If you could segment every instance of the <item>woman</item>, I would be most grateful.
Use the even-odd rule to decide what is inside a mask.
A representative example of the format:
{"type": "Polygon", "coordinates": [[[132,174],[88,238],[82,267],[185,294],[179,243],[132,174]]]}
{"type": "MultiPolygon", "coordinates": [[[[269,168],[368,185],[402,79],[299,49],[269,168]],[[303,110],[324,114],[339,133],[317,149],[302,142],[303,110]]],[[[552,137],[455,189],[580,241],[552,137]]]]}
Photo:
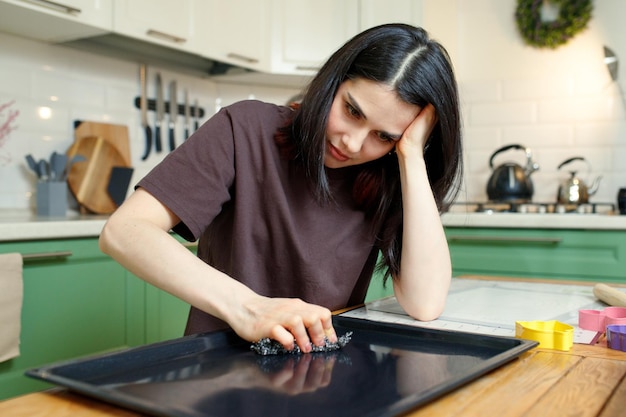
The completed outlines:
{"type": "Polygon", "coordinates": [[[383,254],[380,267],[392,278],[394,293],[405,311],[418,320],[434,320],[443,310],[451,276],[450,256],[439,215],[456,193],[461,169],[460,120],[456,84],[447,52],[421,29],[395,23],[373,28],[354,37],[332,56],[308,86],[300,106],[291,108],[248,100],[222,109],[138,183],[137,189],[109,219],[100,237],[100,247],[135,275],[191,304],[186,335],[230,326],[241,337],[252,342],[268,336],[291,350],[295,342],[303,352],[311,352],[311,346],[337,341],[330,311],[363,302],[379,253],[383,254]],[[168,234],[172,229],[188,240],[199,240],[197,258],[168,234]]]}

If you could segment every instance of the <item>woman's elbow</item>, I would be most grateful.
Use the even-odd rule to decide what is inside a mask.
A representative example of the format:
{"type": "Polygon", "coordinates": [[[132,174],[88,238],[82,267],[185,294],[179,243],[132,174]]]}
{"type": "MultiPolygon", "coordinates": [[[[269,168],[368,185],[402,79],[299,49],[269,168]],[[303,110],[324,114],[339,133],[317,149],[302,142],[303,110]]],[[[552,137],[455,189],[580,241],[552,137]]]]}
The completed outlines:
{"type": "Polygon", "coordinates": [[[400,288],[395,287],[395,295],[398,302],[404,311],[412,318],[419,321],[431,321],[437,319],[442,314],[445,307],[446,296],[431,295],[423,297],[410,297],[405,295],[400,288]]]}
{"type": "Polygon", "coordinates": [[[421,303],[418,305],[412,305],[405,307],[403,307],[409,316],[416,320],[421,321],[431,321],[437,319],[443,312],[445,304],[433,303],[421,303]]]}
{"type": "Polygon", "coordinates": [[[118,223],[119,221],[114,213],[107,221],[102,229],[98,239],[99,249],[104,253],[110,256],[112,256],[115,250],[116,243],[119,239],[119,234],[120,226],[118,223]]]}

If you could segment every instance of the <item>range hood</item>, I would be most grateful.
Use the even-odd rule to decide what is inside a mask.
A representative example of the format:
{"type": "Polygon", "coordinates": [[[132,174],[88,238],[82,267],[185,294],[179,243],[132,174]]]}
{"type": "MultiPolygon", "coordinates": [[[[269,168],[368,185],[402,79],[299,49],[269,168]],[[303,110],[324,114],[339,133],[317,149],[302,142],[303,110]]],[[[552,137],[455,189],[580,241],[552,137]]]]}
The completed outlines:
{"type": "Polygon", "coordinates": [[[89,52],[109,56],[114,58],[172,69],[173,70],[203,77],[210,77],[214,82],[272,86],[301,89],[311,80],[312,76],[264,73],[218,61],[187,52],[113,33],[107,33],[100,35],[67,41],[58,44],[89,52]]]}
{"type": "Polygon", "coordinates": [[[247,69],[220,62],[187,52],[139,40],[129,37],[113,33],[68,41],[59,44],[90,52],[110,56],[116,58],[170,68],[181,71],[199,73],[211,76],[227,74],[241,74],[253,72],[247,69]]]}

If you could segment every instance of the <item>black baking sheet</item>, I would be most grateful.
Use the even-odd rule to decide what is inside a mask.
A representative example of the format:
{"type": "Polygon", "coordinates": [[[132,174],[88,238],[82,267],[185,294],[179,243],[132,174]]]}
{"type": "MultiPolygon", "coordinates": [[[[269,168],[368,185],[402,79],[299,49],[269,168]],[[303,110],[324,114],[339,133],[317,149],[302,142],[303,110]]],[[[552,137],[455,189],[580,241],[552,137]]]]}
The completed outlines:
{"type": "Polygon", "coordinates": [[[445,331],[335,316],[334,323],[338,335],[353,331],[352,341],[340,351],[299,355],[261,356],[250,350],[250,345],[230,331],[195,335],[99,356],[49,365],[27,371],[28,376],[61,385],[83,394],[154,416],[272,416],[329,417],[350,415],[369,416],[394,416],[421,405],[468,382],[513,359],[538,344],[527,340],[445,331]]]}

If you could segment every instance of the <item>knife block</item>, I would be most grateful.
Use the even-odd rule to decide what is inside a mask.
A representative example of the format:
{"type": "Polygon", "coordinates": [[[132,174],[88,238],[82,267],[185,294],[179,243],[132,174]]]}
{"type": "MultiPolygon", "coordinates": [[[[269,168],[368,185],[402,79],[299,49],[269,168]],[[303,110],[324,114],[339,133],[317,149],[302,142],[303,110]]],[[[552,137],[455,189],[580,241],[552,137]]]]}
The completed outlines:
{"type": "Polygon", "coordinates": [[[38,216],[65,217],[67,210],[67,183],[64,181],[40,181],[37,183],[36,196],[36,210],[38,216]]]}

